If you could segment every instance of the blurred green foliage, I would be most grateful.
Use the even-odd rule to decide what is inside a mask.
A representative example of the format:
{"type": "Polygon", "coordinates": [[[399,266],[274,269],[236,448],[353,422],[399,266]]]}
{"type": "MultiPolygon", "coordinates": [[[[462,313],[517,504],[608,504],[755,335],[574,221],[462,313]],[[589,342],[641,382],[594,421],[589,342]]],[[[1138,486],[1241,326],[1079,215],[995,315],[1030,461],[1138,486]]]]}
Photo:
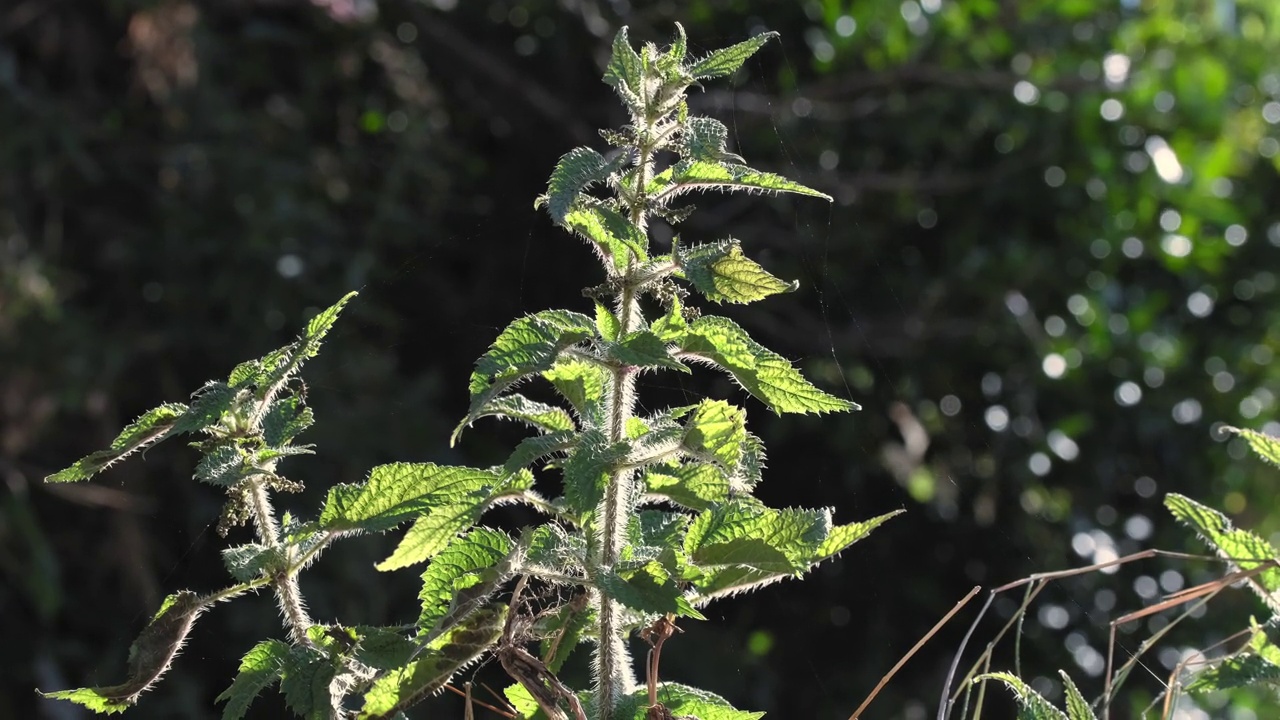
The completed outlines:
{"type": "MultiPolygon", "coordinates": [[[[511,438],[477,436],[448,451],[448,430],[467,404],[458,380],[511,315],[580,302],[579,289],[545,276],[535,258],[592,264],[531,208],[556,157],[619,119],[600,77],[613,30],[627,24],[634,39],[662,42],[679,19],[698,51],[768,29],[782,32],[782,44],[760,53],[735,89],[694,93],[694,110],[723,119],[744,156],[791,158],[771,168],[837,197],[834,208],[710,197],[679,233],[689,240],[737,236],[773,274],[813,287],[734,318],[829,388],[845,384],[864,412],[834,421],[752,422],[772,450],[761,494],[772,505],[837,505],[841,521],[904,507],[910,512],[806,583],[772,588],[670,642],[662,672],[783,718],[846,716],[886,669],[966,590],[1155,546],[1199,552],[1158,507],[1165,491],[1184,491],[1267,537],[1280,531],[1271,475],[1215,422],[1275,432],[1280,309],[1274,260],[1280,241],[1280,6],[1268,0],[869,0],[758,4],[737,0],[636,3],[577,0],[378,2],[370,0],[54,3],[27,0],[0,8],[0,478],[0,616],[12,649],[3,656],[0,717],[56,716],[30,691],[112,681],[127,645],[169,588],[214,586],[216,496],[188,482],[190,456],[162,448],[86,487],[39,486],[38,478],[108,441],[129,418],[251,354],[279,346],[308,309],[365,288],[311,375],[320,456],[298,462],[310,489],[297,506],[314,510],[325,488],[390,459],[492,464],[511,438]],[[418,331],[428,311],[451,327],[445,343],[418,331]]],[[[1098,693],[1107,621],[1166,592],[1214,577],[1211,566],[1151,562],[1062,582],[1038,625],[1028,625],[1023,660],[1033,687],[1057,702],[1056,669],[1067,668],[1088,697],[1098,693]]],[[[266,597],[233,615],[211,612],[167,683],[138,716],[205,718],[247,647],[276,624],[266,597]]],[[[388,547],[337,548],[310,578],[314,616],[380,624],[412,616],[417,578],[368,570],[388,547]]],[[[919,718],[931,713],[962,627],[947,627],[880,696],[867,717],[919,718]]],[[[1132,704],[1141,709],[1185,647],[1205,647],[1235,628],[1256,603],[1242,594],[1224,599],[1157,649],[1154,675],[1130,680],[1132,704]]],[[[697,398],[711,389],[696,379],[665,388],[673,398],[697,398]]],[[[1153,625],[1121,635],[1131,651],[1153,625]]]]}

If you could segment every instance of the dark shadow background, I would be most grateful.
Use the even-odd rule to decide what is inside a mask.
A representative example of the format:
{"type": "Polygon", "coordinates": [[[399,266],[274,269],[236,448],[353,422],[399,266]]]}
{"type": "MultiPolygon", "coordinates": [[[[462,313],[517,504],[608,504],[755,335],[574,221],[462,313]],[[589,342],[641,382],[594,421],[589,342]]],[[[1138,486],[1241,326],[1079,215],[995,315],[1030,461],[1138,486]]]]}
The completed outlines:
{"type": "MultiPolygon", "coordinates": [[[[712,373],[650,379],[642,399],[649,407],[710,395],[743,401],[771,456],[761,496],[772,505],[833,506],[841,523],[905,507],[908,512],[809,577],[716,605],[663,652],[663,674],[780,718],[846,718],[890,666],[969,589],[1150,548],[1202,551],[1160,508],[1165,491],[1185,492],[1267,535],[1280,529],[1273,503],[1275,475],[1214,429],[1219,422],[1274,431],[1280,316],[1276,285],[1280,48],[1268,2],[962,1],[752,2],[232,0],[222,2],[13,0],[0,4],[0,624],[8,648],[0,664],[0,718],[84,718],[78,707],[37,700],[33,690],[119,682],[128,645],[168,591],[222,585],[217,492],[190,480],[194,452],[162,445],[82,486],[44,486],[41,477],[104,445],[133,417],[289,340],[312,313],[354,288],[362,291],[305,375],[319,422],[304,438],[319,450],[287,467],[308,491],[282,499],[296,513],[314,512],[327,488],[391,460],[487,465],[502,460],[520,433],[483,423],[451,451],[446,437],[465,409],[470,365],[515,315],[555,307],[588,308],[579,291],[600,277],[590,254],[531,207],[558,156],[624,119],[601,75],[612,34],[627,24],[635,41],[667,42],[678,19],[697,53],[767,30],[783,33],[734,78],[693,94],[694,111],[724,120],[747,161],[831,193],[834,204],[803,198],[705,197],[679,232],[690,241],[734,236],[776,276],[800,279],[801,291],[749,307],[723,309],[762,343],[798,362],[820,387],[863,404],[863,412],[836,418],[775,417],[712,373]]],[[[1026,628],[1022,667],[1051,698],[1062,667],[1091,695],[1101,693],[1107,622],[1166,593],[1217,576],[1214,565],[1152,560],[1063,582],[1044,594],[1026,628]]],[[[281,634],[273,601],[264,594],[208,613],[170,675],[133,710],[133,717],[217,718],[213,702],[252,643],[281,634]]],[[[350,623],[402,623],[416,614],[417,572],[375,573],[396,537],[350,540],[333,549],[301,581],[315,618],[350,623]]],[[[1218,641],[1263,607],[1241,593],[1226,595],[1154,649],[1125,692],[1120,713],[1146,706],[1184,650],[1218,641]]],[[[934,714],[947,666],[975,609],[971,607],[906,666],[864,717],[916,720],[934,714]]],[[[1123,631],[1121,658],[1168,617],[1123,631]]],[[[418,708],[414,717],[462,717],[452,698],[418,708]]],[[[255,707],[256,718],[283,712],[268,694],[255,707]]],[[[988,620],[968,655],[998,627],[988,620]]]]}

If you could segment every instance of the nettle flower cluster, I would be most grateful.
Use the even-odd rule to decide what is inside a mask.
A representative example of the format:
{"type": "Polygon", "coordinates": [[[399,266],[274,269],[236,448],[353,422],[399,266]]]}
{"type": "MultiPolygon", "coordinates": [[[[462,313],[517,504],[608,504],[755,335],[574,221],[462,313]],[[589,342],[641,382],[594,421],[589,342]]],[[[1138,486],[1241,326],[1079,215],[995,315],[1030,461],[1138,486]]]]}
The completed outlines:
{"type": "Polygon", "coordinates": [[[516,319],[478,361],[470,382],[471,405],[453,437],[486,416],[520,421],[537,432],[517,445],[503,466],[483,469],[408,462],[375,467],[363,484],[334,486],[315,520],[274,516],[269,492],[300,487],[277,470],[279,460],[311,449],[291,443],[313,420],[297,376],[351,296],[316,317],[297,342],[200,389],[191,405],[166,404],[142,416],[111,445],[48,480],[80,481],[149,443],[184,433],[202,435],[196,478],[227,490],[223,528],[252,523],[257,540],[222,553],[236,584],[208,594],[183,591],[170,597],[135,644],[125,684],[51,693],[106,713],[125,709],[164,672],[200,613],[214,603],[265,587],[275,592],[282,609],[289,640],[266,640],[250,650],[226,693],[224,718],[241,718],[258,692],[277,682],[290,708],[306,718],[391,718],[444,687],[461,668],[490,652],[517,683],[505,690],[512,717],[585,720],[746,719],[762,714],[738,711],[714,694],[658,680],[658,658],[677,617],[702,618],[699,608],[719,598],[799,575],[862,538],[894,513],[859,523],[835,526],[830,509],[773,509],[751,496],[765,465],[763,443],[747,430],[745,410],[719,398],[645,415],[637,414],[636,377],[650,371],[690,372],[690,364],[717,368],[776,413],[826,413],[857,407],[815,388],[787,360],[752,340],[739,324],[686,307],[689,288],[712,302],[748,303],[795,289],[751,260],[733,238],[687,245],[675,239],[669,254],[652,255],[646,227],[653,216],[676,224],[693,209],[679,202],[692,191],[820,193],[779,176],[751,169],[726,149],[727,128],[713,118],[690,116],[684,95],[700,81],[729,76],[773,36],[772,32],[697,59],[688,57],[683,28],[669,48],[631,48],[625,29],[617,35],[605,78],[629,110],[630,124],[602,134],[615,149],[608,156],[584,147],[562,156],[539,203],[561,225],[586,240],[602,262],[606,279],[583,293],[594,300],[594,314],[552,309],[516,319]],[[295,578],[333,539],[388,530],[413,522],[394,551],[378,568],[387,572],[424,563],[420,616],[408,627],[373,627],[315,623],[307,614],[295,578]],[[547,521],[514,534],[478,525],[485,511],[501,503],[524,503],[544,513],[547,521]],[[556,677],[566,658],[581,644],[592,652],[593,687],[579,693],[556,677]],[[520,601],[528,583],[558,589],[554,605],[534,615],[520,601]],[[536,377],[549,382],[564,405],[543,403],[513,391],[536,377]],[[627,643],[636,634],[652,646],[642,687],[636,678],[627,643]],[[559,471],[562,494],[551,499],[541,492],[536,472],[559,471]]]}

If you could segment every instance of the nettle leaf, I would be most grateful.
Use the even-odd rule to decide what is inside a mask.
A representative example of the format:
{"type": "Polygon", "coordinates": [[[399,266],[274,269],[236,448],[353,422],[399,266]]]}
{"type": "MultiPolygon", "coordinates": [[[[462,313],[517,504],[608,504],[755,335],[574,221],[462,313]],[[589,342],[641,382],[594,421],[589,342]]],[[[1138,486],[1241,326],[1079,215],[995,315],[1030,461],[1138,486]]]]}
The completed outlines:
{"type": "Polygon", "coordinates": [[[647,493],[659,496],[686,508],[697,511],[706,510],[714,504],[724,502],[730,496],[730,484],[723,471],[715,465],[703,463],[684,463],[657,466],[648,470],[643,479],[647,493]]]}
{"type": "Polygon", "coordinates": [[[196,466],[193,475],[196,479],[220,487],[228,487],[255,470],[246,464],[247,455],[232,441],[215,446],[206,452],[196,466]]]}
{"type": "Polygon", "coordinates": [[[761,171],[740,164],[700,161],[680,161],[670,171],[658,174],[652,187],[656,202],[661,203],[688,192],[714,190],[729,192],[791,193],[832,200],[829,195],[790,180],[780,175],[761,171]]]}
{"type": "Polygon", "coordinates": [[[225,702],[226,706],[223,711],[222,720],[240,720],[244,717],[253,701],[262,691],[279,680],[284,662],[290,651],[290,647],[287,643],[277,640],[269,640],[258,643],[242,658],[237,675],[230,686],[216,698],[214,702],[225,702]]]}
{"type": "Polygon", "coordinates": [[[694,321],[683,339],[678,341],[684,355],[705,359],[726,370],[749,393],[764,403],[776,413],[820,413],[861,409],[856,404],[824,393],[806,380],[789,361],[752,340],[742,328],[729,319],[715,316],[703,316],[694,321]]]}
{"type": "Polygon", "coordinates": [[[1198,693],[1213,692],[1251,686],[1264,683],[1272,684],[1280,681],[1280,666],[1258,655],[1248,654],[1234,656],[1226,659],[1216,665],[1197,674],[1194,680],[1186,688],[1187,692],[1198,693]]]}
{"type": "Polygon", "coordinates": [[[128,659],[129,672],[127,681],[114,686],[75,689],[43,694],[47,697],[68,700],[99,712],[111,713],[120,712],[137,702],[138,697],[155,684],[168,669],[183,645],[195,621],[208,605],[195,592],[181,591],[168,596],[152,619],[131,646],[128,659]]]}
{"type": "Polygon", "coordinates": [[[600,366],[583,361],[561,359],[543,375],[573,407],[579,416],[594,421],[598,421],[609,376],[609,372],[600,366]]]}
{"type": "Polygon", "coordinates": [[[1267,434],[1247,429],[1231,427],[1223,428],[1240,436],[1244,439],[1253,452],[1263,459],[1275,466],[1280,466],[1280,439],[1267,434]]]}
{"type": "Polygon", "coordinates": [[[486,499],[496,490],[508,488],[507,474],[494,470],[484,470],[466,467],[442,466],[431,463],[395,463],[374,467],[364,484],[340,484],[330,489],[319,519],[321,529],[332,531],[359,530],[369,532],[386,531],[418,516],[436,509],[457,504],[470,504],[479,499],[486,499]]]}
{"type": "Polygon", "coordinates": [[[548,209],[554,221],[561,224],[565,223],[566,217],[577,201],[580,193],[592,185],[607,180],[610,174],[621,167],[626,157],[620,154],[611,161],[592,148],[578,147],[563,155],[558,162],[550,178],[548,189],[548,209]]]}
{"type": "Polygon", "coordinates": [[[563,467],[565,497],[569,511],[579,517],[594,510],[603,498],[611,473],[626,457],[630,449],[628,443],[624,442],[610,444],[602,431],[592,429],[582,432],[577,445],[570,454],[563,467]]]}
{"type": "Polygon", "coordinates": [[[45,482],[70,482],[86,480],[120,460],[168,436],[188,409],[186,405],[179,403],[168,403],[148,411],[122,430],[107,449],[90,454],[68,467],[45,478],[45,482]]]}
{"type": "Polygon", "coordinates": [[[770,40],[778,36],[778,32],[766,32],[744,41],[723,49],[712,52],[704,58],[687,66],[686,71],[699,80],[710,79],[728,76],[735,72],[752,56],[770,40]]]}
{"type": "Polygon", "coordinates": [[[353,298],[357,296],[359,292],[351,291],[333,305],[323,310],[310,320],[301,338],[301,347],[299,353],[303,358],[314,358],[318,353],[322,342],[332,328],[344,308],[353,298]]]}
{"type": "MultiPolygon", "coordinates": [[[[1165,505],[1176,518],[1196,531],[1219,555],[1244,571],[1253,570],[1262,566],[1274,566],[1276,558],[1276,550],[1268,541],[1250,531],[1234,528],[1224,514],[1179,494],[1169,493],[1165,499],[1165,505]]],[[[1280,568],[1269,567],[1247,580],[1250,587],[1274,610],[1280,607],[1276,594],[1280,589],[1280,568]]]]}
{"type": "Polygon", "coordinates": [[[489,351],[478,360],[470,381],[471,406],[467,415],[455,430],[452,439],[455,443],[463,429],[475,419],[477,413],[511,385],[530,375],[551,370],[561,352],[579,342],[595,335],[595,325],[592,319],[582,314],[566,311],[549,310],[520,318],[509,325],[494,342],[489,351]]]}
{"type": "Polygon", "coordinates": [[[358,626],[351,628],[357,639],[353,654],[356,660],[377,670],[390,670],[410,662],[419,645],[411,638],[406,636],[403,630],[396,627],[358,626]]]}
{"type": "Polygon", "coordinates": [[[520,442],[504,464],[503,469],[509,473],[513,473],[534,463],[545,457],[571,449],[576,441],[577,433],[572,431],[564,431],[541,436],[526,438],[520,442]]]}
{"type": "Polygon", "coordinates": [[[274,401],[263,418],[263,440],[270,446],[281,446],[288,443],[314,423],[313,411],[297,396],[287,396],[274,401]]]}
{"type": "Polygon", "coordinates": [[[275,388],[299,369],[305,361],[316,356],[324,339],[330,331],[344,308],[359,293],[351,292],[334,304],[318,313],[308,324],[297,340],[289,345],[271,352],[259,359],[244,362],[234,368],[228,380],[228,385],[235,389],[247,389],[253,385],[260,389],[275,388]]]}
{"type": "Polygon", "coordinates": [[[287,561],[280,548],[268,546],[257,543],[250,543],[223,549],[221,553],[224,564],[231,575],[240,582],[251,581],[266,572],[282,568],[287,561]]]}
{"type": "Polygon", "coordinates": [[[512,556],[513,543],[505,533],[485,528],[477,528],[456,539],[432,561],[422,576],[423,585],[419,593],[421,611],[417,624],[420,634],[427,635],[439,629],[448,630],[440,621],[452,618],[455,623],[478,608],[500,583],[505,581],[509,572],[500,567],[512,556]]]}
{"type": "Polygon", "coordinates": [[[678,296],[675,296],[667,313],[651,324],[650,330],[665,343],[676,343],[685,338],[690,327],[684,317],[678,296]]]}
{"type": "Polygon", "coordinates": [[[620,332],[620,323],[617,317],[606,307],[600,302],[595,303],[596,319],[596,327],[599,334],[602,339],[612,342],[617,340],[620,332]]]}
{"type": "Polygon", "coordinates": [[[696,406],[685,425],[684,446],[697,457],[717,462],[727,472],[733,472],[737,467],[744,453],[747,436],[745,425],[745,411],[724,401],[716,400],[704,400],[696,406]]]}
{"type": "Polygon", "coordinates": [[[726,151],[728,128],[720,121],[707,117],[691,117],[683,124],[679,148],[681,155],[691,160],[716,162],[723,161],[741,162],[742,158],[726,151]]]}
{"type": "Polygon", "coordinates": [[[1063,680],[1066,699],[1066,714],[1070,720],[1097,720],[1096,716],[1088,703],[1074,682],[1066,672],[1060,670],[1059,674],[1063,680]]]}
{"type": "Polygon", "coordinates": [[[605,71],[604,80],[607,84],[616,87],[622,86],[634,93],[640,93],[643,68],[643,60],[630,44],[628,36],[628,28],[624,26],[618,32],[613,40],[611,57],[605,71]]]}
{"type": "Polygon", "coordinates": [[[684,275],[703,296],[715,302],[748,303],[777,294],[794,291],[798,286],[797,282],[785,282],[767,272],[758,264],[743,255],[740,244],[737,240],[730,240],[683,249],[679,256],[684,275]]]}
{"type": "Polygon", "coordinates": [[[628,219],[613,209],[597,203],[584,202],[580,199],[566,214],[563,222],[566,227],[580,235],[593,244],[601,256],[606,259],[616,275],[624,274],[630,265],[632,256],[639,264],[648,261],[648,237],[628,219]]]}
{"type": "Polygon", "coordinates": [[[677,370],[687,373],[692,372],[684,364],[671,356],[666,344],[652,332],[646,330],[628,334],[623,341],[616,343],[605,343],[604,352],[606,356],[623,365],[642,368],[657,367],[677,370]]]}
{"type": "Polygon", "coordinates": [[[636,570],[622,574],[608,570],[601,571],[597,577],[597,585],[608,596],[627,607],[645,614],[672,614],[699,619],[706,618],[689,603],[678,585],[672,580],[669,572],[661,563],[653,561],[636,570]]]}
{"type": "Polygon", "coordinates": [[[1003,682],[1012,692],[1020,708],[1018,716],[1019,720],[1075,720],[1056,708],[1043,697],[1035,691],[1024,681],[1011,673],[1003,672],[982,674],[971,681],[976,684],[992,680],[1003,682]]]}
{"type": "Polygon", "coordinates": [[[577,426],[569,413],[562,408],[535,401],[519,394],[512,394],[492,399],[473,413],[473,420],[492,416],[522,422],[544,433],[551,433],[574,430],[577,426]]]}
{"type": "MultiPolygon", "coordinates": [[[[688,716],[695,717],[699,720],[758,720],[766,715],[762,712],[750,712],[737,710],[726,700],[712,693],[676,683],[663,682],[660,686],[657,699],[674,717],[688,716]]],[[[649,702],[646,688],[642,687],[622,701],[615,716],[621,720],[647,720],[651,717],[648,713],[649,702]]]]}
{"type": "Polygon", "coordinates": [[[853,544],[866,537],[875,529],[890,519],[904,513],[906,510],[895,510],[870,519],[865,521],[843,525],[833,527],[826,538],[818,547],[815,556],[815,562],[827,559],[843,551],[853,544]]]}
{"type": "Polygon", "coordinates": [[[499,640],[505,621],[507,609],[502,605],[483,609],[469,616],[462,624],[431,642],[420,656],[412,662],[386,673],[377,679],[364,695],[364,704],[358,715],[361,720],[389,720],[428,696],[440,690],[458,670],[470,663],[499,640]]]}
{"type": "Polygon", "coordinates": [[[280,679],[280,689],[289,708],[307,720],[331,720],[335,708],[340,707],[341,695],[335,695],[333,684],[339,670],[334,659],[315,648],[299,645],[292,647],[281,664],[280,679]]]}
{"type": "Polygon", "coordinates": [[[586,638],[595,618],[587,602],[585,595],[579,595],[573,600],[540,617],[535,624],[535,634],[541,638],[539,656],[546,659],[546,666],[552,673],[558,673],[563,665],[579,644],[586,638]]]}
{"type": "Polygon", "coordinates": [[[184,433],[197,432],[218,424],[226,413],[235,407],[240,397],[240,392],[226,383],[215,381],[209,381],[192,395],[191,405],[174,426],[173,433],[184,433]]]}
{"type": "Polygon", "coordinates": [[[851,544],[897,513],[892,513],[866,522],[833,528],[829,509],[775,509],[766,507],[754,500],[733,500],[705,511],[695,518],[685,538],[684,549],[693,563],[701,567],[736,565],[774,573],[799,573],[851,544]]]}

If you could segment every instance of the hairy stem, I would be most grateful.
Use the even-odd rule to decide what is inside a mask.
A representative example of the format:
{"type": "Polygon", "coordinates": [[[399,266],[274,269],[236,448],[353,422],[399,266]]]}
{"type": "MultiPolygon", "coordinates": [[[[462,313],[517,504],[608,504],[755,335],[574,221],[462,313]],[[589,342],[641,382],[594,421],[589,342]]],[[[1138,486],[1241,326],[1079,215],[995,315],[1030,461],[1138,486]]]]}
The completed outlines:
{"type": "MultiPolygon", "coordinates": [[[[297,570],[292,567],[275,575],[271,581],[293,643],[304,644],[309,643],[305,632],[313,623],[306,610],[304,602],[297,584],[297,570]]],[[[283,548],[279,529],[265,484],[265,477],[260,475],[247,479],[250,488],[249,497],[252,516],[258,538],[262,545],[274,548],[283,548]]]]}

